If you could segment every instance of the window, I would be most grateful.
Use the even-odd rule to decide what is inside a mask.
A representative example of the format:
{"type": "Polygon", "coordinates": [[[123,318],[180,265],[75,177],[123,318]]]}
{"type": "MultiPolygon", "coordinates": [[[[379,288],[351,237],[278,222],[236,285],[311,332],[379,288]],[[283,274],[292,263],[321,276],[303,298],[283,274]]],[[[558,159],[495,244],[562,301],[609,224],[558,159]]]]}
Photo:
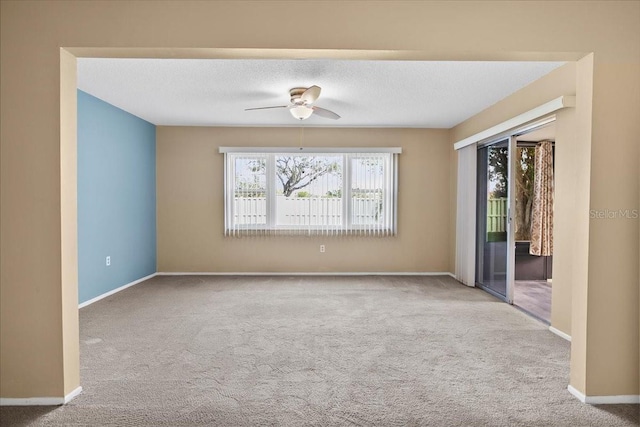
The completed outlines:
{"type": "Polygon", "coordinates": [[[225,154],[225,235],[301,234],[310,235],[316,234],[331,235],[348,234],[382,236],[394,235],[396,231],[396,155],[400,153],[400,148],[372,149],[327,149],[311,148],[303,149],[277,148],[265,149],[220,147],[220,151],[225,154]]]}

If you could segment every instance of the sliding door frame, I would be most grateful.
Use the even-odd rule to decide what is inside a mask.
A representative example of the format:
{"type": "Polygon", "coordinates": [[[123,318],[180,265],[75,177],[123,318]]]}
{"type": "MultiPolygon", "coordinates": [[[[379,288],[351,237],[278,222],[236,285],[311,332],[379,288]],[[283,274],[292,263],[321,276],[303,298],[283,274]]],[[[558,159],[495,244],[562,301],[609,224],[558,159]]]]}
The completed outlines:
{"type": "Polygon", "coordinates": [[[509,158],[508,173],[508,196],[507,227],[507,257],[506,280],[506,293],[505,297],[508,304],[513,304],[514,299],[515,277],[515,251],[516,247],[515,234],[515,223],[513,220],[513,216],[516,211],[516,193],[515,176],[517,156],[517,136],[512,134],[509,138],[509,149],[508,154],[509,158]]]}
{"type": "MultiPolygon", "coordinates": [[[[516,203],[515,180],[517,144],[518,137],[544,127],[556,121],[556,116],[553,114],[512,130],[501,135],[497,135],[490,139],[476,144],[477,150],[502,142],[508,139],[508,156],[509,160],[508,167],[507,235],[506,288],[505,295],[502,295],[479,282],[478,277],[475,278],[475,285],[494,296],[510,304],[514,303],[515,275],[515,251],[516,247],[515,236],[515,222],[513,218],[516,203]]],[[[475,263],[477,272],[478,254],[479,247],[476,242],[476,250],[475,263]]],[[[478,228],[478,217],[476,214],[476,231],[478,228]]],[[[480,205],[476,194],[476,206],[480,205]]]]}
{"type": "MultiPolygon", "coordinates": [[[[482,283],[482,279],[478,277],[479,262],[479,258],[481,247],[479,232],[483,228],[478,222],[480,216],[478,212],[483,204],[479,199],[479,184],[484,181],[477,178],[476,183],[476,243],[475,266],[476,276],[475,281],[475,285],[499,299],[513,305],[513,294],[515,271],[515,246],[514,225],[512,219],[512,212],[515,212],[515,193],[512,176],[515,169],[514,157],[516,138],[512,134],[504,135],[494,138],[485,142],[476,144],[476,151],[499,144],[506,142],[507,146],[508,163],[507,172],[507,212],[506,227],[507,237],[506,241],[505,264],[505,294],[503,295],[490,287],[482,283]]],[[[486,217],[486,212],[481,216],[486,217]]],[[[484,239],[482,245],[484,248],[484,239]]]]}

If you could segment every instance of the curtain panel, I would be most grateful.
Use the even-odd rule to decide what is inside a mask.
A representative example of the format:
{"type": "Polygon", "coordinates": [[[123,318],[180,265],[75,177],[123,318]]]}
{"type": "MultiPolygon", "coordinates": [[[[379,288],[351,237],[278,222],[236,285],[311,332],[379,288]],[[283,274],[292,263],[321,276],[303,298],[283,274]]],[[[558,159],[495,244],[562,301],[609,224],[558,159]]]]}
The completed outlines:
{"type": "Polygon", "coordinates": [[[532,210],[530,254],[538,256],[551,256],[553,251],[553,150],[551,141],[542,141],[536,146],[535,155],[534,197],[532,210]]]}
{"type": "Polygon", "coordinates": [[[476,181],[477,159],[477,146],[473,144],[457,150],[458,157],[457,178],[457,200],[456,223],[456,252],[455,275],[457,280],[468,286],[475,286],[475,264],[476,242],[476,181]]]}

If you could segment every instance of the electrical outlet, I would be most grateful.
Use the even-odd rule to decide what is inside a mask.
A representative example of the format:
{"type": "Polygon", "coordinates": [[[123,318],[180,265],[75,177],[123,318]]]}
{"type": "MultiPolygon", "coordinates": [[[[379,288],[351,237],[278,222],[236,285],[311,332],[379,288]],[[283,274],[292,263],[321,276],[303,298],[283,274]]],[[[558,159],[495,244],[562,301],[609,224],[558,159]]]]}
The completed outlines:
{"type": "Polygon", "coordinates": [[[111,258],[112,257],[108,256],[106,258],[106,266],[110,266],[111,264],[111,258]]]}
{"type": "Polygon", "coordinates": [[[320,245],[320,252],[323,253],[325,252],[325,245],[320,245]]]}

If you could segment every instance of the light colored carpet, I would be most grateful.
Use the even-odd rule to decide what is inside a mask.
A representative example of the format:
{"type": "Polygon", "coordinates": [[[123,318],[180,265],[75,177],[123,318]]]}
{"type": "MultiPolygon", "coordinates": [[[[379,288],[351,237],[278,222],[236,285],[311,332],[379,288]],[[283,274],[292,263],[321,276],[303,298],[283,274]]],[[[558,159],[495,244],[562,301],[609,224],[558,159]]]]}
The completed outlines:
{"type": "Polygon", "coordinates": [[[550,333],[544,325],[477,289],[468,288],[447,277],[189,277],[157,277],[80,310],[82,394],[66,406],[43,408],[1,408],[2,425],[93,426],[342,426],[629,426],[638,424],[638,405],[592,406],[582,404],[567,392],[569,343],[550,333]]]}

